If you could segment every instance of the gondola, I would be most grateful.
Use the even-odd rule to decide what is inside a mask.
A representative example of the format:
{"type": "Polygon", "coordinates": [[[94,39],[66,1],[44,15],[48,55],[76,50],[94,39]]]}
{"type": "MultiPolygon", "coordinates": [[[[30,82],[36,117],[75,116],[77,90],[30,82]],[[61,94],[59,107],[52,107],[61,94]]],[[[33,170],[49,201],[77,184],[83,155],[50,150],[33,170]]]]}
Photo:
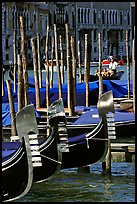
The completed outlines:
{"type": "Polygon", "coordinates": [[[74,135],[68,134],[68,142],[69,152],[63,152],[62,155],[62,162],[61,169],[86,166],[100,161],[103,160],[106,155],[108,148],[108,140],[111,138],[115,139],[115,124],[113,114],[114,116],[114,107],[112,91],[110,91],[102,95],[98,101],[97,105],[100,118],[100,121],[95,128],[90,131],[86,131],[82,134],[78,134],[79,132],[78,130],[76,135],[74,135]]]}
{"type": "MultiPolygon", "coordinates": [[[[66,121],[64,109],[62,110],[63,105],[61,104],[63,103],[62,99],[59,99],[52,103],[48,110],[48,116],[50,128],[49,133],[49,135],[44,137],[44,139],[40,134],[39,136],[39,131],[37,127],[37,122],[34,110],[34,108],[29,110],[29,116],[27,112],[26,114],[25,120],[21,121],[18,120],[17,127],[17,129],[18,135],[23,136],[24,134],[24,129],[27,130],[30,125],[31,125],[31,139],[33,136],[34,140],[31,141],[32,155],[34,154],[35,156],[35,150],[39,149],[39,152],[36,152],[37,157],[35,161],[40,160],[39,165],[33,165],[33,182],[35,182],[39,183],[45,181],[49,179],[60,169],[62,161],[62,151],[68,151],[67,144],[67,135],[66,133],[62,134],[62,132],[60,133],[59,132],[62,127],[64,121],[66,121]],[[37,143],[37,146],[34,146],[35,142],[37,143]],[[38,138],[37,142],[34,138],[38,138]],[[26,117],[29,117],[27,121],[26,117]],[[60,139],[59,140],[59,136],[60,134],[60,139]],[[62,141],[61,139],[62,136],[62,141]]],[[[20,144],[19,140],[18,142],[12,142],[12,147],[15,151],[18,147],[20,144]]]]}
{"type": "MultiPolygon", "coordinates": [[[[106,76],[102,76],[102,79],[105,80],[120,80],[122,77],[124,73],[124,70],[119,70],[121,71],[117,71],[116,74],[106,76]]],[[[94,81],[99,80],[99,79],[98,75],[92,74],[90,74],[88,79],[90,83],[91,82],[94,81]]],[[[84,81],[84,74],[82,74],[81,77],[82,81],[84,81]]]]}
{"type": "MultiPolygon", "coordinates": [[[[35,161],[35,154],[32,159],[32,156],[30,142],[31,138],[29,138],[30,131],[32,131],[32,127],[30,122],[27,127],[23,127],[24,129],[23,134],[19,136],[20,142],[2,142],[2,200],[3,202],[8,201],[12,201],[17,199],[25,195],[30,189],[32,185],[33,179],[33,158],[35,161]]],[[[31,110],[33,106],[28,106],[24,108],[17,114],[16,119],[16,121],[17,127],[20,122],[22,124],[23,120],[26,120],[28,123],[28,117],[30,117],[29,110],[31,110]],[[24,117],[27,116],[26,118],[24,117]]],[[[33,140],[33,136],[32,134],[32,138],[33,140]]]]}

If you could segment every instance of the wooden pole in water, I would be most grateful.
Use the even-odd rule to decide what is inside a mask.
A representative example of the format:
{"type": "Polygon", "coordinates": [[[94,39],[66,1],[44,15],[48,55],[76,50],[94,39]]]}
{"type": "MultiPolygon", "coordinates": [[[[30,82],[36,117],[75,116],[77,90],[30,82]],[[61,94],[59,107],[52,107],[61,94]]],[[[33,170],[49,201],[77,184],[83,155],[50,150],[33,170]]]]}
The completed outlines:
{"type": "Polygon", "coordinates": [[[135,26],[134,28],[134,37],[132,45],[132,83],[133,85],[132,84],[133,88],[133,109],[135,114],[135,26]]]}
{"type": "Polygon", "coordinates": [[[98,33],[98,37],[99,51],[99,65],[98,69],[99,79],[99,99],[102,94],[103,90],[103,81],[101,73],[102,62],[101,64],[102,56],[102,49],[101,36],[101,32],[98,33]]]}
{"type": "Polygon", "coordinates": [[[102,167],[103,171],[104,171],[109,174],[111,173],[111,148],[110,139],[108,139],[108,150],[106,155],[105,160],[106,161],[102,162],[102,167]]]}
{"type": "Polygon", "coordinates": [[[89,105],[89,82],[88,84],[89,73],[88,68],[89,70],[88,63],[88,55],[87,51],[88,39],[88,34],[85,34],[85,63],[84,68],[85,66],[84,75],[85,75],[84,78],[86,79],[84,79],[86,86],[86,107],[90,106],[89,105]]]}
{"type": "MultiPolygon", "coordinates": [[[[48,50],[49,36],[49,24],[47,24],[47,31],[46,35],[45,50],[45,55],[46,59],[45,57],[45,62],[46,76],[46,107],[48,108],[50,104],[49,91],[49,63],[48,50]]],[[[47,125],[48,123],[48,117],[47,119],[47,125]]]]}
{"type": "Polygon", "coordinates": [[[21,41],[21,53],[22,57],[23,71],[24,87],[24,93],[25,107],[28,103],[28,76],[27,67],[26,52],[26,48],[25,33],[23,16],[20,16],[20,25],[21,41]]]}
{"type": "Polygon", "coordinates": [[[2,64],[2,95],[3,97],[5,93],[4,92],[4,72],[5,72],[2,64]]]}
{"type": "Polygon", "coordinates": [[[73,72],[72,70],[73,82],[73,93],[74,95],[73,94],[74,100],[74,106],[76,106],[76,61],[75,52],[76,54],[75,45],[75,39],[72,35],[71,38],[71,46],[72,60],[72,66],[73,72]]]}
{"type": "Polygon", "coordinates": [[[6,80],[7,88],[8,92],[8,96],[10,109],[11,123],[11,135],[14,136],[16,135],[16,131],[15,120],[15,112],[14,105],[14,101],[12,93],[11,81],[10,80],[6,80]]]}
{"type": "Polygon", "coordinates": [[[78,60],[79,74],[79,81],[82,82],[81,74],[82,74],[81,60],[81,50],[80,45],[81,47],[80,42],[80,40],[78,40],[78,60]]]}
{"type": "Polygon", "coordinates": [[[128,99],[130,99],[130,68],[129,55],[129,41],[128,30],[126,30],[126,48],[127,62],[127,74],[128,88],[128,99]]]}
{"type": "Polygon", "coordinates": [[[58,75],[58,86],[59,94],[59,98],[62,98],[62,91],[61,76],[60,67],[59,63],[58,54],[58,42],[57,33],[56,24],[54,24],[54,28],[55,42],[55,50],[56,60],[56,64],[58,75]]]}
{"type": "Polygon", "coordinates": [[[39,84],[38,71],[37,67],[36,54],[35,44],[35,40],[33,37],[31,40],[32,50],[33,64],[34,72],[35,86],[35,90],[36,104],[36,108],[40,108],[40,99],[39,84]]]}
{"type": "Polygon", "coordinates": [[[51,69],[50,82],[50,88],[54,87],[53,86],[53,79],[54,73],[53,68],[54,64],[53,66],[54,54],[54,34],[52,37],[52,44],[51,57],[51,69]]]}
{"type": "Polygon", "coordinates": [[[23,73],[21,61],[22,61],[21,57],[22,56],[18,54],[17,63],[18,61],[18,112],[21,110],[24,105],[24,99],[23,101],[24,97],[24,93],[23,82],[23,73]]]}
{"type": "Polygon", "coordinates": [[[42,79],[41,66],[41,59],[40,55],[41,57],[40,50],[40,35],[41,34],[37,33],[37,47],[38,61],[38,69],[39,83],[39,88],[43,87],[42,86],[42,79]]]}
{"type": "Polygon", "coordinates": [[[16,75],[17,65],[17,61],[16,48],[16,31],[14,28],[13,42],[13,50],[14,60],[13,64],[14,62],[14,94],[16,91],[16,75]]]}
{"type": "Polygon", "coordinates": [[[74,113],[74,108],[73,93],[73,86],[72,88],[73,83],[72,72],[72,68],[70,56],[71,52],[70,54],[70,40],[69,33],[68,24],[65,24],[66,34],[66,41],[67,57],[67,75],[68,91],[68,108],[69,116],[72,116],[74,113]]]}
{"type": "Polygon", "coordinates": [[[62,84],[64,84],[64,66],[63,53],[63,46],[62,41],[62,37],[60,34],[59,38],[60,36],[59,40],[60,38],[60,47],[61,61],[61,65],[62,69],[61,74],[62,84]]]}

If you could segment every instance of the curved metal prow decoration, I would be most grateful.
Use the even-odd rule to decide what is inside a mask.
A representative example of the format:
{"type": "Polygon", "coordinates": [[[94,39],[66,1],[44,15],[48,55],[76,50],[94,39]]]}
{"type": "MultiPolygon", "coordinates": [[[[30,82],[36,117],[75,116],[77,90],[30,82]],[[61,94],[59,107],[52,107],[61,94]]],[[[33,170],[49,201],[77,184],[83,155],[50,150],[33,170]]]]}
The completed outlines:
{"type": "Polygon", "coordinates": [[[63,100],[62,98],[61,98],[57,100],[52,103],[48,108],[48,118],[51,119],[52,117],[61,116],[65,116],[65,114],[63,100]]]}
{"type": "Polygon", "coordinates": [[[103,94],[102,95],[98,101],[97,105],[99,116],[101,117],[105,116],[108,112],[110,112],[114,113],[115,112],[114,109],[113,95],[112,91],[109,91],[103,94]]]}

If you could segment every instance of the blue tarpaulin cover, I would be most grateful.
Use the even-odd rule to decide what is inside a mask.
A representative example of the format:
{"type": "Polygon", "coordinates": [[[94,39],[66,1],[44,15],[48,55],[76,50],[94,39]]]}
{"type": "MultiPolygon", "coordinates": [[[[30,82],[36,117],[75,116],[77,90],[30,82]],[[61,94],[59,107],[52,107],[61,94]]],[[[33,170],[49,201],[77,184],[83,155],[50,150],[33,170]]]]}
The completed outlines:
{"type": "MultiPolygon", "coordinates": [[[[124,97],[128,94],[127,81],[128,80],[103,80],[103,93],[107,91],[113,90],[112,91],[114,99],[115,98],[124,97]]],[[[9,103],[7,89],[6,82],[4,82],[4,90],[5,94],[2,98],[2,125],[5,126],[10,124],[10,112],[9,105],[6,105],[9,103]],[[8,108],[5,107],[7,106],[8,108]]],[[[81,106],[85,107],[86,105],[86,85],[83,81],[83,83],[77,83],[76,86],[76,107],[81,106]]],[[[98,99],[99,86],[99,82],[98,80],[93,82],[89,82],[89,106],[98,104],[97,103],[98,99]]],[[[54,85],[52,89],[51,87],[49,91],[50,104],[59,98],[58,87],[58,85],[54,85]]],[[[46,88],[44,88],[46,87],[40,88],[40,107],[46,107],[46,88]]],[[[62,87],[62,96],[65,108],[68,107],[67,94],[68,87],[67,84],[63,84],[62,87]]],[[[29,98],[29,102],[35,105],[36,107],[35,91],[35,87],[29,87],[28,92],[29,98]]],[[[17,112],[18,92],[18,87],[16,84],[16,93],[14,93],[14,88],[12,82],[12,93],[14,100],[15,108],[17,112]]],[[[132,96],[132,80],[130,83],[130,88],[131,94],[132,96]]]]}

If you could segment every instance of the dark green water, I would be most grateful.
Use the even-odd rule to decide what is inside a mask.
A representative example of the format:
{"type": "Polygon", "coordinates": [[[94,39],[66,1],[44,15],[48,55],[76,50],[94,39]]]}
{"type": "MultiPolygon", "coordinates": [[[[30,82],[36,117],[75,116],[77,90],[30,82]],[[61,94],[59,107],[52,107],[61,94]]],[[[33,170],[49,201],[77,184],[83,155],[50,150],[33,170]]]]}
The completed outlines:
{"type": "Polygon", "coordinates": [[[115,162],[112,163],[112,171],[111,175],[107,175],[103,174],[102,169],[102,163],[100,162],[90,166],[90,172],[81,173],[83,172],[77,172],[77,168],[62,170],[55,175],[49,180],[45,182],[37,184],[35,183],[32,187],[28,194],[15,202],[135,202],[135,163],[115,162]]]}

